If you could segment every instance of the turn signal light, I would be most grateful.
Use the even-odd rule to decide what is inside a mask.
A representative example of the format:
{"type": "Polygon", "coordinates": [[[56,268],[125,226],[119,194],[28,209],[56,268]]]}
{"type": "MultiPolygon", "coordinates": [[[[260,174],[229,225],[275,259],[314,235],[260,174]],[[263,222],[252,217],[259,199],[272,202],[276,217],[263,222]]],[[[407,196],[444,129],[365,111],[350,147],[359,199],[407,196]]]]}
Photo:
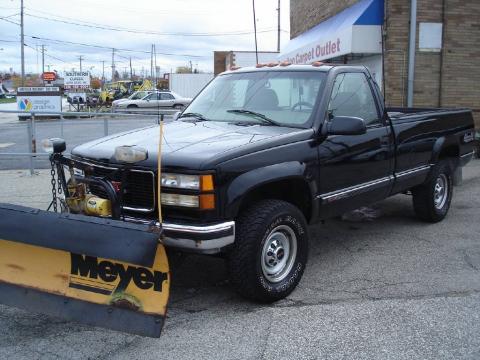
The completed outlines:
{"type": "Polygon", "coordinates": [[[215,198],[214,194],[203,194],[199,196],[199,208],[203,210],[215,209],[215,198]]]}
{"type": "Polygon", "coordinates": [[[200,177],[200,181],[201,185],[200,187],[201,191],[212,191],[214,190],[213,177],[212,175],[203,175],[200,177]]]}

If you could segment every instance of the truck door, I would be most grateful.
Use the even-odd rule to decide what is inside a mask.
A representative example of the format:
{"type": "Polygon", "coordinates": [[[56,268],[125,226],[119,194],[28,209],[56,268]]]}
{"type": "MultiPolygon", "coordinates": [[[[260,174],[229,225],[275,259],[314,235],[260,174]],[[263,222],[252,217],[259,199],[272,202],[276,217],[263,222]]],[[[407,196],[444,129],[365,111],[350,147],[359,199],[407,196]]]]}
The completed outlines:
{"type": "Polygon", "coordinates": [[[344,116],[359,117],[363,119],[367,127],[366,134],[358,135],[330,135],[318,146],[319,156],[319,194],[316,199],[320,202],[320,215],[324,218],[335,216],[364,205],[387,197],[391,186],[394,155],[393,138],[373,91],[373,85],[364,72],[343,72],[336,75],[328,104],[327,121],[331,121],[336,116],[344,116]]]}

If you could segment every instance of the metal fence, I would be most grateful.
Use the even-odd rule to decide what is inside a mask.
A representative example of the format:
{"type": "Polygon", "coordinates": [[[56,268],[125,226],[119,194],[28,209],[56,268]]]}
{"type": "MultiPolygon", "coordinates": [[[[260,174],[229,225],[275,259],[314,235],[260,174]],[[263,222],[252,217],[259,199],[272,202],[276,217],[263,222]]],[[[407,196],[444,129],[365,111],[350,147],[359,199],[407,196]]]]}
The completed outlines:
{"type": "MultiPolygon", "coordinates": [[[[144,111],[99,112],[25,112],[10,110],[0,110],[0,115],[5,114],[10,114],[19,116],[19,120],[18,124],[24,124],[26,129],[25,140],[26,149],[23,151],[8,152],[0,151],[0,159],[28,158],[28,167],[32,176],[35,172],[35,162],[40,159],[48,159],[49,154],[44,152],[38,152],[37,145],[44,137],[38,138],[38,127],[47,123],[49,124],[49,131],[42,131],[50,135],[45,137],[59,137],[64,138],[70,127],[75,127],[78,131],[78,138],[84,139],[81,142],[92,140],[118,132],[128,130],[159,123],[160,121],[172,119],[177,110],[144,111]]],[[[12,121],[6,124],[12,126],[12,121]]],[[[0,144],[2,141],[0,133],[0,144]]]]}

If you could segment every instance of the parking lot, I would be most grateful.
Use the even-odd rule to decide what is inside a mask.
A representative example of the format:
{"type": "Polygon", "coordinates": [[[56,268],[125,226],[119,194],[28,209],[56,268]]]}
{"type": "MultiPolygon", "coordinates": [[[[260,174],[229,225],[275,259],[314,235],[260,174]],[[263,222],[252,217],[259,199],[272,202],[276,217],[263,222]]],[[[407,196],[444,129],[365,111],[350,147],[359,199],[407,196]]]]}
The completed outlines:
{"type": "MultiPolygon", "coordinates": [[[[120,115],[114,117],[106,116],[102,116],[89,118],[85,117],[76,119],[65,119],[62,125],[58,119],[40,119],[35,122],[35,134],[37,146],[37,152],[45,154],[41,148],[41,141],[46,138],[61,137],[65,139],[67,143],[67,150],[69,151],[75,146],[100,137],[104,135],[105,131],[105,126],[104,119],[107,119],[107,126],[108,134],[111,134],[152,125],[158,122],[159,116],[142,114],[120,115]]],[[[18,121],[17,114],[5,113],[0,112],[0,170],[16,169],[29,167],[29,159],[26,157],[5,157],[1,155],[7,153],[24,153],[28,152],[28,125],[27,121],[18,121]]],[[[40,169],[45,169],[50,167],[47,157],[37,157],[34,161],[35,168],[40,169]]],[[[2,106],[0,110],[16,110],[10,107],[2,106]]],[[[170,120],[172,116],[165,116],[166,121],[170,120]]]]}
{"type": "MultiPolygon", "coordinates": [[[[465,168],[463,185],[456,188],[450,213],[443,222],[436,224],[421,223],[414,216],[409,196],[399,195],[372,206],[375,219],[335,220],[311,228],[310,258],[304,277],[298,288],[286,299],[271,305],[258,305],[239,298],[229,284],[223,259],[190,256],[173,271],[170,307],[161,339],[144,338],[75,324],[45,316],[0,306],[0,358],[31,359],[64,359],[150,359],[154,358],[179,359],[189,358],[228,359],[245,358],[262,359],[324,359],[480,359],[480,216],[478,204],[480,200],[480,161],[475,160],[465,168]]],[[[10,202],[44,208],[49,204],[49,172],[43,169],[38,176],[31,177],[24,171],[0,171],[0,202],[10,202]]]]}

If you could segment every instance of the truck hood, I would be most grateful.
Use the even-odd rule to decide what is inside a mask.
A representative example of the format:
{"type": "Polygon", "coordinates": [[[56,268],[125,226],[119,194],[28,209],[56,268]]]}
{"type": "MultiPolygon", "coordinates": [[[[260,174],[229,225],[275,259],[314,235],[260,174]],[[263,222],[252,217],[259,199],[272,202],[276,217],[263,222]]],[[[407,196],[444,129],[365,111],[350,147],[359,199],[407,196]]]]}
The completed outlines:
{"type": "MultiPolygon", "coordinates": [[[[162,167],[197,170],[212,169],[218,164],[224,161],[253,152],[309,138],[313,135],[313,130],[284,127],[257,125],[246,125],[223,122],[194,122],[177,121],[165,124],[162,145],[162,167]]],[[[148,150],[148,159],[136,164],[136,166],[152,168],[156,168],[159,133],[159,126],[156,125],[113,135],[95,140],[76,147],[72,151],[72,155],[79,158],[112,164],[118,163],[113,158],[115,147],[125,145],[135,145],[148,150]]]]}

